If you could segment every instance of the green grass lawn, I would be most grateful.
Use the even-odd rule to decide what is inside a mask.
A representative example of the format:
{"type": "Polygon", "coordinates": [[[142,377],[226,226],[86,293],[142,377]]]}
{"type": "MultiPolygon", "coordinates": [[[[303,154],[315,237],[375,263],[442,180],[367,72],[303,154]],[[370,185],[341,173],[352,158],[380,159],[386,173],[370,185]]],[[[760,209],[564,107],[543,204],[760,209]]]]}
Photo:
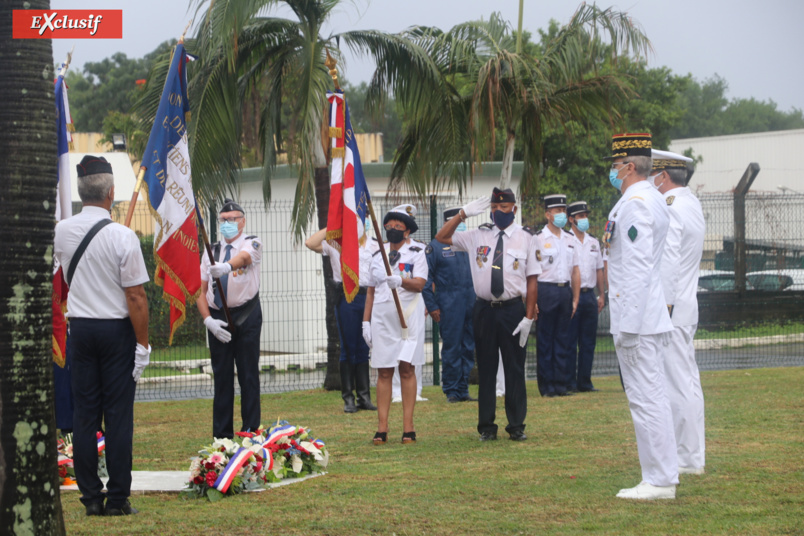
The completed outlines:
{"type": "MultiPolygon", "coordinates": [[[[476,440],[476,403],[448,404],[437,387],[423,388],[430,401],[416,404],[417,444],[401,446],[401,405],[392,404],[390,443],[375,448],[370,440],[376,428],[376,412],[343,413],[339,393],[316,390],[263,396],[262,403],[264,423],[278,418],[309,427],[327,442],[333,458],[327,476],[260,493],[241,495],[215,503],[179,499],[176,494],[134,495],[131,502],[142,514],[126,518],[86,518],[76,492],[61,493],[68,534],[114,535],[135,534],[191,535],[294,534],[314,535],[395,534],[400,535],[529,534],[731,534],[758,535],[804,534],[804,419],[804,367],[707,372],[702,375],[707,408],[707,473],[701,476],[683,475],[674,501],[638,502],[615,499],[616,491],[639,483],[640,473],[632,425],[626,399],[615,376],[594,380],[601,392],[551,399],[539,399],[534,381],[529,383],[528,441],[518,444],[504,439],[483,444],[476,440]]],[[[210,439],[212,400],[137,403],[135,407],[134,470],[187,470],[192,455],[210,439]]],[[[498,422],[505,426],[504,410],[498,402],[498,422]]]]}

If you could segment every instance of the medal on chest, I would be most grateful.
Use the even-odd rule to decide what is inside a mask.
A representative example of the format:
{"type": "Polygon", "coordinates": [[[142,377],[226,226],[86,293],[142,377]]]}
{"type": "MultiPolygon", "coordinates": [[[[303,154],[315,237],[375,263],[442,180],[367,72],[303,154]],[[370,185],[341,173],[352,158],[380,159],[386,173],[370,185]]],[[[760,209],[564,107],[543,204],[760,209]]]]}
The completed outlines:
{"type": "Polygon", "coordinates": [[[400,275],[403,279],[410,278],[414,267],[413,263],[401,263],[400,261],[399,265],[400,275]]]}
{"type": "Polygon", "coordinates": [[[483,269],[484,263],[488,261],[488,255],[491,249],[489,246],[481,246],[477,248],[477,256],[476,260],[479,267],[483,269]]]}
{"type": "MultiPolygon", "coordinates": [[[[607,251],[610,247],[613,234],[615,226],[615,220],[608,220],[605,225],[604,229],[603,240],[603,246],[607,251]]],[[[616,217],[616,213],[614,216],[616,217]]]]}
{"type": "Polygon", "coordinates": [[[517,259],[515,259],[513,264],[513,268],[514,270],[518,270],[519,266],[519,260],[517,259]]]}

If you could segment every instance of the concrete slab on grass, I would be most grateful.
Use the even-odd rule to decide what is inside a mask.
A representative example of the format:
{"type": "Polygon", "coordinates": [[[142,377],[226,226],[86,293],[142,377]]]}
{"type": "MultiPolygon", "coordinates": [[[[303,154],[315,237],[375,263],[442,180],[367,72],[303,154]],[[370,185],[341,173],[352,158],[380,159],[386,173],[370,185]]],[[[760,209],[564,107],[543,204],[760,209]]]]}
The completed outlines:
{"type": "MultiPolygon", "coordinates": [[[[186,484],[189,479],[189,471],[132,471],[132,484],[131,488],[132,494],[138,494],[156,492],[179,492],[186,488],[186,484]]],[[[268,485],[271,489],[277,487],[296,483],[326,474],[327,473],[316,473],[300,478],[288,478],[276,483],[272,483],[268,485]]],[[[61,486],[61,491],[79,490],[76,484],[68,486],[61,486]]],[[[105,485],[109,478],[103,478],[102,480],[105,485]]]]}

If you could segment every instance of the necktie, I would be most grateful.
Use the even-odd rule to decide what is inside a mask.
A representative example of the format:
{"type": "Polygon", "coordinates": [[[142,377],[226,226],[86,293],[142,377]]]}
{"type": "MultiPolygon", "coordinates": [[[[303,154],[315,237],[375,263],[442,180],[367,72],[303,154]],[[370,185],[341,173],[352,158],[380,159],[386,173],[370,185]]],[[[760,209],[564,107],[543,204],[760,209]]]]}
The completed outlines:
{"type": "MultiPolygon", "coordinates": [[[[228,274],[219,280],[224,294],[228,297],[228,284],[229,276],[228,274]]],[[[214,303],[220,310],[223,306],[220,290],[216,290],[214,297],[214,303]]],[[[222,262],[227,262],[231,257],[231,251],[233,247],[232,245],[226,245],[225,254],[224,258],[222,262]]]]}
{"type": "Polygon", "coordinates": [[[498,237],[493,259],[491,278],[491,290],[492,294],[495,298],[499,298],[504,293],[503,270],[503,238],[504,232],[500,230],[498,237]]]}

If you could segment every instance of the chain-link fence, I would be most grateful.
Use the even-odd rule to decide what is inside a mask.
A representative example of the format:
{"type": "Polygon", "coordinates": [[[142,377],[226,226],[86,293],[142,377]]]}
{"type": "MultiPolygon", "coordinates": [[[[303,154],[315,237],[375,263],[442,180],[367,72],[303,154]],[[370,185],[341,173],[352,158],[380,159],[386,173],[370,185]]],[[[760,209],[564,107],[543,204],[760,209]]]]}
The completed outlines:
{"type": "MultiPolygon", "coordinates": [[[[745,250],[747,259],[746,292],[735,291],[735,231],[732,193],[701,196],[707,228],[699,291],[700,321],[696,342],[698,363],[703,370],[751,367],[804,365],[804,232],[804,195],[749,195],[746,200],[745,250]]],[[[294,242],[289,229],[292,201],[275,201],[266,208],[261,201],[241,202],[247,214],[245,231],[263,241],[260,300],[263,311],[260,364],[262,393],[322,387],[327,365],[326,306],[322,257],[294,242]]],[[[169,313],[160,288],[149,282],[147,287],[151,311],[151,340],[154,349],[149,366],[137,389],[138,400],[212,397],[214,390],[205,330],[194,304],[187,304],[187,320],[174,337],[173,346],[167,346],[169,313]]],[[[397,203],[410,202],[416,206],[419,229],[413,238],[428,244],[442,220],[443,209],[463,203],[455,197],[439,196],[424,200],[404,198],[374,198],[378,218],[397,203]]],[[[608,307],[600,316],[593,375],[617,374],[617,362],[608,328],[608,307]]],[[[546,223],[540,201],[527,199],[521,202],[521,222],[538,232],[546,223]]],[[[592,210],[589,233],[599,237],[609,209],[617,199],[587,199],[592,210]]],[[[438,353],[433,351],[432,323],[428,319],[425,351],[428,359],[424,371],[424,385],[431,385],[439,370],[438,353]]],[[[536,378],[535,326],[528,345],[526,372],[529,380],[536,378]]],[[[152,235],[141,238],[149,272],[153,274],[152,235]]],[[[488,220],[488,214],[469,220],[470,228],[488,220]]],[[[132,228],[150,229],[146,222],[134,222],[132,228]]]]}

